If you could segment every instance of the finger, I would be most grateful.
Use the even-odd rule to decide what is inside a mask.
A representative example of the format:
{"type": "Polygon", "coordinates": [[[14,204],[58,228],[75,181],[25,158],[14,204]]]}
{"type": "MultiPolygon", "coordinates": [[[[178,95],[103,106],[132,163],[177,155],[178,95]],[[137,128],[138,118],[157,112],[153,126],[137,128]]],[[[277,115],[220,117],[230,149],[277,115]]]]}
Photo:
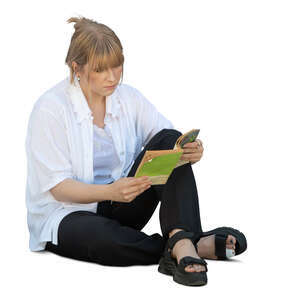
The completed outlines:
{"type": "Polygon", "coordinates": [[[184,150],[183,148],[183,153],[194,153],[200,151],[198,149],[194,148],[185,148],[184,150]]]}
{"type": "Polygon", "coordinates": [[[184,155],[183,154],[180,158],[180,160],[190,160],[184,155]]]}
{"type": "Polygon", "coordinates": [[[184,154],[180,157],[183,157],[183,159],[195,159],[199,158],[199,157],[198,153],[194,154],[196,153],[192,153],[190,154],[184,154]]]}
{"type": "Polygon", "coordinates": [[[195,147],[194,143],[189,143],[185,144],[182,148],[185,148],[183,149],[188,148],[195,148],[195,147]]]}
{"type": "Polygon", "coordinates": [[[191,143],[190,142],[190,147],[193,148],[198,148],[199,146],[199,144],[195,141],[191,143]]]}
{"type": "Polygon", "coordinates": [[[198,157],[198,155],[197,157],[198,153],[186,153],[181,156],[182,158],[182,159],[188,160],[191,159],[194,159],[198,157]]]}
{"type": "Polygon", "coordinates": [[[130,202],[134,200],[135,198],[149,188],[147,188],[146,186],[146,188],[138,189],[137,191],[126,196],[128,202],[130,202]]]}
{"type": "Polygon", "coordinates": [[[196,147],[183,148],[183,152],[185,153],[188,152],[186,153],[191,152],[203,152],[204,148],[201,146],[199,146],[198,143],[196,147]]]}
{"type": "Polygon", "coordinates": [[[192,144],[194,148],[199,148],[199,146],[200,146],[198,142],[194,141],[192,144]]]}
{"type": "Polygon", "coordinates": [[[195,141],[193,142],[187,143],[181,148],[196,148],[198,145],[199,144],[195,141]]]}
{"type": "Polygon", "coordinates": [[[151,181],[148,176],[141,176],[143,177],[133,178],[135,179],[131,182],[130,183],[131,186],[134,186],[139,185],[145,183],[151,183],[151,181]]]}
{"type": "Polygon", "coordinates": [[[151,184],[149,183],[143,183],[141,184],[140,184],[130,188],[129,191],[129,193],[133,193],[143,191],[149,187],[151,187],[151,184]]]}
{"type": "Polygon", "coordinates": [[[151,184],[147,183],[143,183],[138,185],[132,186],[130,187],[125,190],[124,191],[124,195],[129,196],[132,194],[139,193],[140,193],[151,187],[151,184]]]}
{"type": "Polygon", "coordinates": [[[152,185],[152,182],[149,180],[142,180],[144,181],[139,181],[134,183],[130,185],[130,188],[137,189],[143,187],[145,185],[152,185]]]}

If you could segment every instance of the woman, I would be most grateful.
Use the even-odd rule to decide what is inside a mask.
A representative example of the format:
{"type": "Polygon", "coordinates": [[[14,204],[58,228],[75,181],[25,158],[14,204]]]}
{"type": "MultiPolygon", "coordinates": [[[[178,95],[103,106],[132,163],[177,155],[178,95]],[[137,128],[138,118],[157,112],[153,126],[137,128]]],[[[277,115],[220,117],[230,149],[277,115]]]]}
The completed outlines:
{"type": "Polygon", "coordinates": [[[185,160],[189,162],[175,168],[164,185],[152,185],[148,177],[133,178],[135,172],[146,150],[156,150],[173,149],[176,140],[182,133],[176,130],[171,122],[167,119],[135,88],[127,84],[119,84],[123,69],[123,49],[119,39],[111,29],[103,24],[82,17],[69,19],[68,23],[75,22],[73,34],[66,59],[70,72],[69,76],[44,93],[35,104],[30,116],[26,141],[28,168],[26,199],[30,237],[29,248],[33,251],[46,250],[66,257],[108,265],[121,266],[159,264],[158,272],[173,276],[173,280],[183,285],[203,285],[207,283],[207,264],[204,259],[227,259],[232,255],[244,252],[247,246],[245,236],[235,228],[221,227],[204,233],[201,226],[196,184],[191,166],[202,158],[203,148],[200,140],[186,144],[181,160],[185,160]],[[157,233],[148,235],[141,231],[153,214],[159,202],[161,203],[159,214],[162,235],[157,233]]]}

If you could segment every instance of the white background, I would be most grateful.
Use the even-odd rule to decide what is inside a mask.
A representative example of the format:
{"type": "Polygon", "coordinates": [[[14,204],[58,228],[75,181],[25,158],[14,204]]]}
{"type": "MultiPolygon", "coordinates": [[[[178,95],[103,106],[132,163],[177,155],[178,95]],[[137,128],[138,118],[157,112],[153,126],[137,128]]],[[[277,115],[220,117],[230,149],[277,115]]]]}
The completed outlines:
{"type": "MultiPolygon", "coordinates": [[[[265,297],[297,299],[299,272],[299,228],[298,215],[300,163],[299,114],[300,45],[299,40],[300,18],[299,1],[165,1],[27,1],[9,1],[1,7],[1,69],[0,73],[1,95],[1,180],[2,184],[1,243],[1,299],[103,299],[109,297],[113,299],[153,299],[160,296],[164,299],[180,299],[192,297],[196,299],[249,299],[265,297]],[[67,18],[80,15],[110,26],[118,36],[124,48],[125,61],[123,82],[138,88],[180,131],[185,132],[193,128],[200,128],[200,138],[203,142],[204,150],[202,159],[193,166],[198,188],[202,226],[205,231],[220,226],[232,226],[244,232],[248,241],[248,250],[230,262],[208,260],[208,285],[201,287],[187,287],[173,282],[172,278],[157,272],[157,266],[108,267],[66,258],[47,252],[34,253],[29,250],[29,236],[26,220],[25,191],[26,175],[25,138],[28,118],[34,103],[41,94],[69,74],[64,62],[73,32],[73,24],[67,24],[67,18]]],[[[147,233],[160,232],[158,209],[143,230],[147,233]]]]}

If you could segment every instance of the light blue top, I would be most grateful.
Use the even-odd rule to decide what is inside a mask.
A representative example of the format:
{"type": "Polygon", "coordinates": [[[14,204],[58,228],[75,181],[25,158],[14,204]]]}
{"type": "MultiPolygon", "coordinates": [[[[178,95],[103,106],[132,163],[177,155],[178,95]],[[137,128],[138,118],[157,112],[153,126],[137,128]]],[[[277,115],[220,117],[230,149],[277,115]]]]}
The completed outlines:
{"type": "Polygon", "coordinates": [[[93,143],[94,155],[93,165],[94,171],[94,184],[107,184],[113,181],[112,174],[113,169],[119,165],[120,163],[111,135],[111,133],[106,125],[102,128],[98,127],[97,125],[93,124],[94,130],[94,145],[93,143]]]}

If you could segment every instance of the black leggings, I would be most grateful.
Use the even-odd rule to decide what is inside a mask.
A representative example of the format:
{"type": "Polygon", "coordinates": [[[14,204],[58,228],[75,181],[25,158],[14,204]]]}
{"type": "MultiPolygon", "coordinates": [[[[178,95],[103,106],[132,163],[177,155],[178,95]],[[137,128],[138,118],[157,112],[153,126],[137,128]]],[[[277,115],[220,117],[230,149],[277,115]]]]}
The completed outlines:
{"type": "MultiPolygon", "coordinates": [[[[168,238],[168,233],[173,229],[178,228],[197,233],[202,233],[196,184],[191,164],[188,163],[174,169],[165,185],[153,185],[128,203],[107,200],[99,202],[96,213],[80,210],[66,215],[60,223],[58,230],[58,246],[48,242],[45,249],[59,255],[75,259],[97,263],[102,265],[119,266],[144,265],[157,264],[161,256],[168,238]],[[157,233],[148,235],[141,231],[150,219],[160,201],[159,217],[162,234],[157,233]]],[[[163,129],[154,136],[144,148],[135,161],[127,177],[133,177],[136,170],[146,150],[162,150],[173,149],[177,139],[182,133],[174,129],[163,129]]]]}

